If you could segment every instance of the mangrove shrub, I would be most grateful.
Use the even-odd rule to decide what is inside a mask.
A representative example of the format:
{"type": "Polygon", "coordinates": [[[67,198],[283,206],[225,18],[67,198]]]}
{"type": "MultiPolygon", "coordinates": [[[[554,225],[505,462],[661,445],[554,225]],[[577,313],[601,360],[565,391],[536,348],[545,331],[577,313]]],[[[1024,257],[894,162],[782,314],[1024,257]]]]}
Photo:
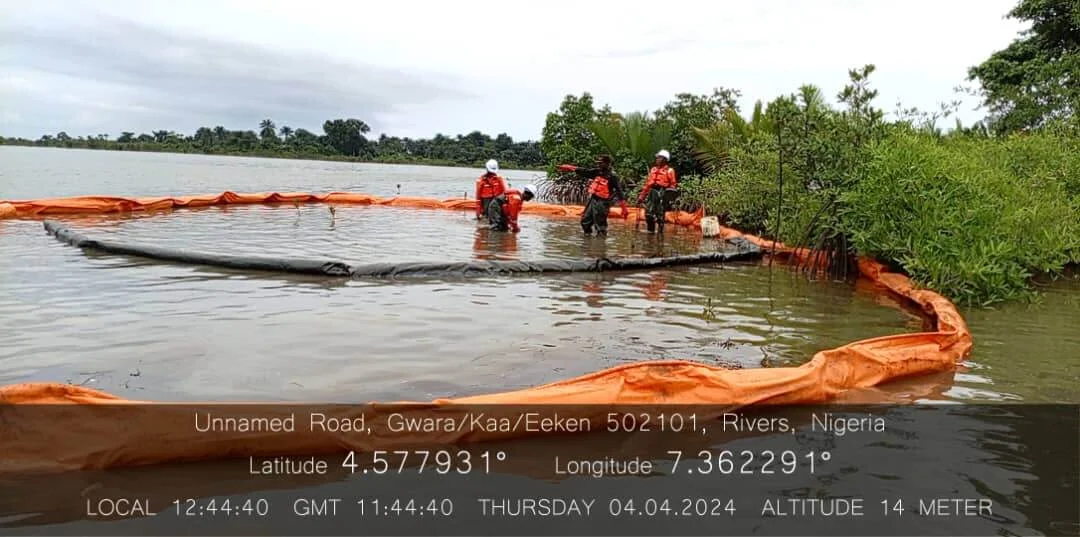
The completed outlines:
{"type": "Polygon", "coordinates": [[[916,282],[939,291],[960,303],[982,305],[1029,295],[1029,280],[1034,274],[1060,272],[1067,263],[1078,261],[1080,222],[1069,194],[1068,179],[1047,163],[1069,158],[1059,151],[1063,144],[1051,134],[1000,139],[939,139],[928,134],[899,129],[873,148],[864,178],[844,193],[843,224],[858,252],[894,263],[911,275],[916,282]]]}

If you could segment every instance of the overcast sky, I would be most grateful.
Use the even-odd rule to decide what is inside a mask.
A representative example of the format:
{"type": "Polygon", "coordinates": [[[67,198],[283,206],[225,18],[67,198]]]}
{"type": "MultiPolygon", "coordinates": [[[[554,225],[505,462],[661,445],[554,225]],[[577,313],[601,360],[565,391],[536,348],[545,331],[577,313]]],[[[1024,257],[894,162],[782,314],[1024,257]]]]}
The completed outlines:
{"type": "MultiPolygon", "coordinates": [[[[546,113],[555,109],[565,94],[587,91],[619,111],[654,110],[680,92],[707,93],[716,85],[742,90],[744,111],[756,100],[793,92],[801,83],[819,84],[831,97],[844,85],[848,68],[875,62],[874,84],[881,92],[877,105],[891,113],[898,99],[906,105],[929,109],[954,98],[953,87],[964,82],[967,69],[1009,43],[1023,26],[1003,17],[1017,0],[705,0],[642,2],[635,0],[456,1],[262,0],[0,0],[0,135],[34,137],[63,130],[75,135],[168,129],[190,134],[201,125],[255,130],[260,119],[320,132],[324,119],[354,117],[367,121],[375,132],[415,137],[483,131],[493,135],[504,131],[517,139],[539,139],[546,113]]],[[[961,112],[966,123],[981,118],[970,99],[961,112]]]]}

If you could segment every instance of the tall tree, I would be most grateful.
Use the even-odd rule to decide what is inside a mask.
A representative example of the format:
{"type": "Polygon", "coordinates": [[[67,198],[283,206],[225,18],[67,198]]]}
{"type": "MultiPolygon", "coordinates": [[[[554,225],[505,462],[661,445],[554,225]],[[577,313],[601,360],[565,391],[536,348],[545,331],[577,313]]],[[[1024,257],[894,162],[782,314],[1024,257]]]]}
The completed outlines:
{"type": "Polygon", "coordinates": [[[680,177],[692,174],[703,174],[707,170],[693,157],[696,144],[695,130],[709,127],[723,120],[729,110],[738,113],[737,103],[740,93],[736,90],[721,87],[714,89],[711,95],[698,95],[687,93],[676,94],[675,99],[656,112],[655,117],[659,120],[670,121],[673,125],[669,150],[672,154],[671,164],[677,171],[680,177]]]}
{"type": "Polygon", "coordinates": [[[984,96],[984,104],[990,113],[989,122],[995,131],[1002,133],[1037,127],[1050,120],[1073,116],[1080,107],[1080,3],[1076,0],[1022,0],[1007,16],[1033,24],[1004,50],[997,51],[981,64],[969,70],[969,80],[977,80],[981,85],[984,96]]]}
{"type": "Polygon", "coordinates": [[[514,143],[513,139],[508,134],[504,133],[499,133],[493,142],[495,150],[500,152],[509,150],[513,147],[514,143]]]}
{"type": "Polygon", "coordinates": [[[325,121],[323,127],[329,145],[344,155],[359,156],[367,149],[367,140],[363,135],[370,131],[370,127],[362,120],[350,118],[351,119],[338,119],[325,121]]]}
{"type": "Polygon", "coordinates": [[[617,114],[599,119],[588,126],[591,132],[600,140],[607,152],[615,156],[617,169],[624,178],[636,183],[646,175],[653,161],[656,152],[669,146],[672,137],[673,123],[668,120],[651,118],[648,113],[632,112],[624,115],[617,114]]]}
{"type": "Polygon", "coordinates": [[[192,137],[192,141],[198,146],[206,150],[210,149],[214,143],[214,133],[209,127],[200,127],[192,137]]]}
{"type": "Polygon", "coordinates": [[[302,149],[315,149],[319,144],[319,137],[313,133],[303,128],[299,128],[291,135],[292,143],[295,147],[302,149]]]}
{"type": "Polygon", "coordinates": [[[259,136],[263,141],[273,140],[277,139],[277,132],[275,123],[270,119],[263,119],[259,125],[260,129],[259,136]]]}
{"type": "Polygon", "coordinates": [[[566,95],[558,110],[547,115],[540,144],[541,150],[549,161],[550,171],[554,173],[554,167],[559,164],[591,164],[596,154],[603,150],[603,144],[589,128],[598,118],[599,112],[594,108],[593,97],[587,92],[578,97],[573,95],[566,95]]]}

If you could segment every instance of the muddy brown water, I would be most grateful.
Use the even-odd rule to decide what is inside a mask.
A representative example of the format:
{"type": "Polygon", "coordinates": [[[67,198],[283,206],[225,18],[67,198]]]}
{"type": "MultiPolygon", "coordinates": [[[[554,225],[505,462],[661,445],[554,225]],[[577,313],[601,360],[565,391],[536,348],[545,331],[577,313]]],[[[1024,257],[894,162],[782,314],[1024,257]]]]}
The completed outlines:
{"type": "MultiPolygon", "coordinates": [[[[815,352],[858,339],[922,329],[921,318],[865,285],[808,281],[783,269],[748,263],[635,273],[426,279],[421,281],[345,281],[236,272],[85,253],[49,237],[36,220],[0,220],[0,340],[0,382],[53,381],[85,384],[129,397],[173,399],[358,400],[441,397],[504,390],[557,380],[625,362],[656,358],[686,358],[741,367],[792,365],[804,362],[815,352]]],[[[574,220],[524,216],[519,236],[487,232],[465,213],[339,205],[333,218],[325,205],[225,206],[152,215],[71,217],[61,219],[90,236],[223,253],[338,259],[351,263],[488,259],[529,259],[689,253],[722,247],[687,230],[675,229],[663,241],[614,220],[608,240],[583,238],[574,220]]],[[[199,194],[224,191],[349,191],[420,196],[455,197],[469,190],[477,170],[245,158],[2,147],[0,151],[0,200],[96,194],[125,195],[199,194]]],[[[940,397],[966,401],[1074,402],[1080,400],[1080,332],[1076,324],[1080,295],[1074,281],[1047,286],[1038,302],[964,311],[977,343],[972,357],[940,397]]],[[[520,186],[536,178],[534,172],[505,171],[510,183],[520,186]]]]}
{"type": "MultiPolygon", "coordinates": [[[[0,220],[0,383],[44,381],[84,384],[128,398],[182,401],[276,400],[354,402],[432,398],[509,390],[554,381],[637,360],[673,357],[746,368],[798,365],[819,351],[859,339],[924,329],[924,318],[864,283],[810,282],[784,268],[745,263],[630,273],[355,281],[248,273],[83,252],[49,237],[37,220],[0,220]]],[[[375,262],[563,258],[686,253],[723,247],[688,230],[674,230],[662,241],[615,221],[607,240],[583,238],[575,221],[524,216],[519,236],[486,232],[465,213],[338,205],[333,219],[326,205],[207,207],[149,215],[58,218],[89,236],[212,252],[332,259],[358,264],[375,262]]],[[[478,170],[179,155],[0,147],[0,200],[81,195],[182,195],[240,191],[365,192],[383,196],[402,195],[450,198],[470,190],[478,170]]],[[[1080,402],[1080,286],[1068,280],[1045,287],[1039,302],[963,311],[975,337],[975,351],[959,373],[898,382],[867,391],[862,401],[1080,402]]],[[[1016,454],[1019,446],[1053,430],[989,423],[971,427],[948,448],[966,460],[1008,460],[1006,465],[956,463],[954,471],[909,475],[903,467],[885,473],[829,472],[806,486],[853,491],[905,487],[930,491],[939,478],[943,489],[996,495],[1008,520],[980,520],[979,531],[1075,533],[1068,506],[1076,492],[1060,493],[1062,476],[1076,469],[1067,458],[1016,454]]],[[[220,468],[209,463],[205,470],[185,466],[182,472],[203,495],[217,493],[201,475],[220,476],[220,468]]],[[[175,471],[167,468],[143,474],[140,491],[175,471]]],[[[507,171],[510,181],[518,187],[534,178],[534,173],[507,171]]],[[[916,450],[918,442],[908,438],[890,449],[916,450]]],[[[25,512],[25,508],[0,508],[0,517],[25,512]]]]}

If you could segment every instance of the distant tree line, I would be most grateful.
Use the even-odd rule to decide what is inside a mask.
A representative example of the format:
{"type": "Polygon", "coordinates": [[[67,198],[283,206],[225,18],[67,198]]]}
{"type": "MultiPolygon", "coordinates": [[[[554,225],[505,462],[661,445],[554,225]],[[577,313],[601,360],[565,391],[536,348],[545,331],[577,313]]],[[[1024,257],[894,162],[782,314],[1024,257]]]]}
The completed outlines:
{"type": "Polygon", "coordinates": [[[167,130],[159,130],[148,133],[123,132],[115,140],[106,134],[73,137],[66,132],[44,135],[36,140],[0,137],[0,144],[51,147],[260,156],[269,157],[429,164],[478,167],[491,158],[497,159],[504,168],[537,169],[546,162],[537,141],[516,141],[504,132],[493,137],[478,131],[452,137],[441,134],[429,139],[419,139],[382,135],[377,139],[368,139],[370,128],[362,119],[328,119],[322,126],[323,134],[317,134],[306,129],[278,126],[270,119],[262,120],[257,130],[230,130],[223,126],[201,127],[190,136],[167,130]]]}

